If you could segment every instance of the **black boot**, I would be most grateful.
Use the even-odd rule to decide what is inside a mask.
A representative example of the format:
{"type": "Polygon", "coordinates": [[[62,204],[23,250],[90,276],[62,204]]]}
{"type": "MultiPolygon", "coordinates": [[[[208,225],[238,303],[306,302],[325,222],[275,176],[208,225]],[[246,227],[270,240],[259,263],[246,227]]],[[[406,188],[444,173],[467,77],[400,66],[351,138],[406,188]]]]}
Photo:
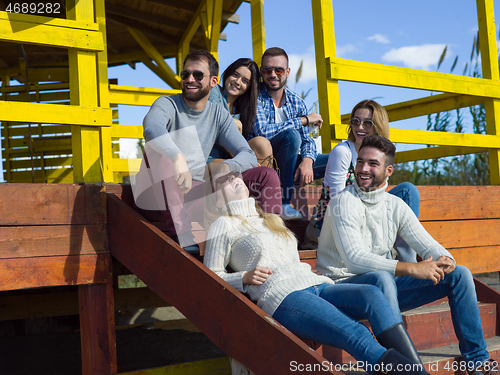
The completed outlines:
{"type": "Polygon", "coordinates": [[[406,357],[415,363],[422,364],[422,362],[409,335],[404,326],[403,323],[398,323],[383,332],[376,337],[379,343],[387,349],[393,348],[406,357]]]}
{"type": "Polygon", "coordinates": [[[381,375],[385,374],[390,375],[430,375],[425,369],[422,364],[417,364],[406,357],[394,349],[391,348],[386,351],[379,360],[375,368],[374,375],[381,375]]]}

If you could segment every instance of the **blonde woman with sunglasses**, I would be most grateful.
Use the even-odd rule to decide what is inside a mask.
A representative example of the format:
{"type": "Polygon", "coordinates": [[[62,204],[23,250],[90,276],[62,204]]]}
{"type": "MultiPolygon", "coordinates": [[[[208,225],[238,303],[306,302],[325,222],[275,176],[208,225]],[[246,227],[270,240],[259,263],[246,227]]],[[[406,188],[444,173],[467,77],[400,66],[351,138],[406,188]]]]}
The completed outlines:
{"type": "MultiPolygon", "coordinates": [[[[390,131],[388,115],[385,109],[378,102],[371,100],[362,100],[352,110],[349,122],[349,131],[348,140],[335,146],[330,153],[323,182],[323,189],[321,197],[316,207],[314,215],[310,222],[306,231],[306,242],[301,247],[306,248],[316,248],[320,229],[321,229],[326,208],[330,199],[355,181],[354,172],[359,149],[363,139],[371,135],[379,135],[385,138],[389,138],[390,131]]],[[[418,217],[420,205],[420,195],[418,189],[412,184],[407,181],[393,188],[390,193],[403,199],[418,217]]],[[[398,252],[393,254],[396,259],[411,262],[416,262],[416,254],[399,236],[394,249],[398,252]]]]}

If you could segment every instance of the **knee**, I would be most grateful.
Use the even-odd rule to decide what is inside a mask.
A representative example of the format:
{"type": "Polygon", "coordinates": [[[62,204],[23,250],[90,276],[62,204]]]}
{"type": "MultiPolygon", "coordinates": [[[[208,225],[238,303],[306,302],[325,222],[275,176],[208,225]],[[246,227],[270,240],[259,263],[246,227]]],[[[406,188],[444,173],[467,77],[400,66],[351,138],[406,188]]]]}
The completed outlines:
{"type": "Polygon", "coordinates": [[[301,138],[300,134],[297,129],[293,129],[289,128],[291,129],[286,129],[279,133],[282,137],[282,141],[286,143],[290,148],[297,149],[297,153],[301,143],[301,138]]]}
{"type": "Polygon", "coordinates": [[[474,285],[473,277],[470,271],[467,267],[459,265],[455,266],[457,267],[449,274],[445,276],[450,278],[453,285],[457,285],[458,283],[469,284],[472,286],[474,285]]]}
{"type": "Polygon", "coordinates": [[[272,154],[272,147],[270,142],[268,139],[259,136],[259,137],[252,138],[248,143],[256,155],[258,160],[259,159],[263,159],[267,157],[272,154]]]}

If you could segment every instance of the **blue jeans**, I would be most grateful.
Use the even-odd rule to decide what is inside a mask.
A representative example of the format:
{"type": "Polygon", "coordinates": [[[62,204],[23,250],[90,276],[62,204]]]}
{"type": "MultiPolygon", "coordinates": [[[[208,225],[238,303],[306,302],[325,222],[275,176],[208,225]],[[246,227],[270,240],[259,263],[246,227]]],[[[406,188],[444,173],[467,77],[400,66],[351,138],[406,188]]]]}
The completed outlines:
{"type": "MultiPolygon", "coordinates": [[[[417,217],[419,217],[420,201],[420,196],[418,188],[410,182],[404,182],[394,187],[388,193],[396,196],[400,198],[410,207],[417,217]]],[[[416,262],[416,254],[414,250],[398,235],[395,242],[394,246],[398,253],[396,259],[401,261],[408,262],[416,262]]]]}
{"type": "Polygon", "coordinates": [[[368,319],[374,335],[378,335],[401,321],[394,312],[383,295],[380,289],[370,285],[342,284],[321,284],[306,289],[290,293],[282,302],[273,315],[275,319],[293,333],[299,337],[343,349],[352,355],[356,360],[375,365],[386,350],[377,342],[368,328],[357,320],[362,319],[368,319]]]}
{"type": "Polygon", "coordinates": [[[405,311],[419,307],[444,297],[448,297],[455,333],[459,341],[459,348],[466,361],[483,362],[489,358],[483,333],[473,278],[468,268],[458,265],[455,269],[436,285],[430,280],[423,280],[408,276],[393,277],[389,272],[383,271],[370,272],[365,274],[353,276],[341,281],[339,285],[343,285],[355,283],[376,285],[380,288],[388,301],[401,320],[400,311],[405,311]]]}
{"type": "MultiPolygon", "coordinates": [[[[282,204],[289,204],[293,191],[293,179],[295,171],[302,159],[299,153],[302,140],[299,131],[295,129],[287,129],[280,132],[271,139],[270,141],[273,151],[273,155],[277,162],[278,167],[280,171],[280,179],[282,187],[282,204]]],[[[314,178],[316,179],[324,177],[325,170],[329,154],[318,154],[317,158],[313,165],[314,178]]]]}

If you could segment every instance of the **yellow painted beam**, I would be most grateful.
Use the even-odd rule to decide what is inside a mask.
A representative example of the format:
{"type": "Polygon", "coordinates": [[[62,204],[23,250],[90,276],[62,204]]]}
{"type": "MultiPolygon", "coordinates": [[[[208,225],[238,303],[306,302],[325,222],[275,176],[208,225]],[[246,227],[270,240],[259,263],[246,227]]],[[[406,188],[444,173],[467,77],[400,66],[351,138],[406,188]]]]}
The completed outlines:
{"type": "Polygon", "coordinates": [[[251,11],[252,33],[253,59],[261,67],[261,62],[262,56],[266,49],[265,35],[264,14],[264,5],[263,0],[250,0],[251,11]]]}
{"type": "MultiPolygon", "coordinates": [[[[140,51],[136,51],[138,52],[133,52],[120,54],[116,55],[108,55],[108,60],[109,64],[125,63],[132,61],[140,61],[144,58],[149,57],[146,52],[140,51]]],[[[168,46],[170,47],[158,48],[158,52],[160,53],[163,58],[171,57],[175,57],[177,51],[177,47],[173,46],[168,46]]]]}
{"type": "Polygon", "coordinates": [[[86,31],[98,31],[99,29],[98,24],[89,19],[88,21],[79,21],[72,19],[55,18],[42,16],[24,14],[20,13],[11,13],[3,11],[0,11],[0,22],[4,21],[22,23],[30,23],[34,26],[41,25],[45,25],[64,28],[71,29],[80,29],[86,31]]]}
{"type": "Polygon", "coordinates": [[[159,97],[164,95],[167,96],[177,94],[181,92],[180,90],[156,89],[140,87],[123,86],[115,85],[110,85],[110,103],[115,104],[138,105],[145,106],[149,106],[159,97]]]}
{"type": "MultiPolygon", "coordinates": [[[[388,113],[391,122],[442,112],[453,110],[461,108],[484,104],[484,98],[472,96],[456,94],[437,94],[419,99],[397,103],[397,104],[388,105],[384,107],[388,113]]],[[[348,123],[350,114],[342,115],[342,122],[348,123]]]]}
{"type": "Polygon", "coordinates": [[[464,147],[442,146],[438,146],[436,147],[430,147],[421,149],[396,152],[395,163],[411,162],[414,161],[431,159],[454,156],[485,152],[488,150],[484,148],[464,147]]]}
{"type": "MultiPolygon", "coordinates": [[[[110,108],[110,99],[108,74],[107,45],[106,43],[104,51],[97,53],[97,83],[98,105],[101,108],[110,108]]],[[[111,131],[111,126],[109,127],[102,127],[99,129],[100,145],[101,149],[100,151],[102,174],[102,178],[104,182],[114,182],[114,172],[112,168],[111,161],[113,157],[113,153],[111,131]]],[[[105,0],[95,0],[95,16],[99,29],[103,36],[103,40],[107,43],[106,26],[105,0]]],[[[110,124],[112,126],[112,119],[110,124]]]]}
{"type": "Polygon", "coordinates": [[[205,6],[205,2],[201,1],[198,7],[189,24],[185,30],[183,35],[181,38],[177,47],[178,51],[176,57],[176,61],[178,74],[183,68],[183,62],[189,51],[190,42],[201,25],[200,15],[203,10],[205,6]]]}
{"type": "MultiPolygon", "coordinates": [[[[333,13],[333,6],[331,1],[327,0],[312,0],[313,20],[317,74],[319,109],[325,124],[340,124],[340,112],[338,80],[325,80],[327,73],[327,58],[332,58],[336,57],[333,13]]],[[[324,126],[320,131],[322,142],[322,153],[330,153],[332,140],[338,137],[335,134],[335,127],[324,126]]]]}
{"type": "MultiPolygon", "coordinates": [[[[40,170],[35,170],[35,183],[73,183],[73,173],[71,168],[60,168],[58,169],[47,169],[43,172],[45,173],[45,178],[42,178],[40,170]]],[[[15,171],[11,173],[11,180],[7,180],[7,182],[26,183],[32,183],[31,171],[25,171],[19,172],[15,171]]]]}
{"type": "MultiPolygon", "coordinates": [[[[482,70],[483,77],[496,81],[500,79],[497,49],[496,31],[494,19],[494,7],[493,0],[476,0],[478,16],[479,36],[482,70]]],[[[500,100],[497,98],[488,98],[485,103],[485,107],[487,127],[487,133],[493,135],[500,135],[500,100]]],[[[500,185],[500,149],[490,149],[489,153],[490,181],[492,185],[500,185]]]]}
{"type": "Polygon", "coordinates": [[[142,139],[143,137],[143,128],[142,126],[132,125],[113,125],[111,129],[111,136],[114,138],[133,138],[142,139]]]}
{"type": "MultiPolygon", "coordinates": [[[[446,146],[470,147],[489,148],[500,149],[500,136],[490,135],[474,134],[454,133],[416,130],[398,129],[391,128],[391,133],[390,140],[396,143],[441,145],[446,146]]],[[[335,130],[338,137],[338,139],[347,139],[347,134],[348,126],[344,125],[337,125],[335,130]]]]}
{"type": "Polygon", "coordinates": [[[168,83],[172,88],[176,89],[180,88],[180,77],[175,74],[165,61],[162,55],[156,49],[154,46],[141,31],[133,28],[126,28],[133,37],[143,49],[146,53],[157,65],[157,69],[161,71],[163,76],[168,79],[168,83]]]}
{"type": "Polygon", "coordinates": [[[145,58],[141,59],[141,62],[146,66],[169,86],[172,81],[172,77],[168,75],[161,69],[151,61],[149,57],[146,56],[145,58]]]}
{"type": "Polygon", "coordinates": [[[112,113],[110,108],[89,108],[74,106],[38,103],[28,103],[4,101],[0,101],[0,121],[12,121],[32,123],[70,124],[75,125],[100,126],[111,126],[111,121],[112,113]]]}
{"type": "MultiPolygon", "coordinates": [[[[49,84],[30,84],[30,90],[34,90],[37,89],[41,91],[60,90],[65,89],[69,89],[69,83],[51,83],[49,84]]],[[[26,85],[16,85],[12,86],[2,87],[2,93],[26,93],[26,85]]]]}
{"type": "Polygon", "coordinates": [[[132,174],[136,174],[139,170],[142,159],[125,159],[113,158],[112,161],[113,169],[115,173],[119,173],[126,172],[132,174]]]}
{"type": "MultiPolygon", "coordinates": [[[[56,101],[60,102],[69,101],[70,97],[69,91],[64,92],[55,92],[39,93],[39,101],[43,103],[44,102],[52,102],[56,101]]],[[[21,93],[17,95],[0,95],[0,100],[14,101],[19,102],[27,102],[26,97],[27,97],[26,93],[21,93]]],[[[33,102],[37,101],[36,98],[36,94],[30,94],[29,98],[29,102],[33,102]]]]}
{"type": "Polygon", "coordinates": [[[461,76],[456,75],[412,69],[336,58],[337,59],[330,59],[328,66],[329,70],[327,74],[328,79],[340,80],[415,89],[471,95],[495,98],[500,98],[500,81],[486,79],[461,76]]]}
{"type": "Polygon", "coordinates": [[[40,23],[31,21],[30,17],[35,17],[38,19],[46,19],[47,17],[30,16],[18,14],[13,18],[0,11],[0,40],[12,42],[43,45],[56,47],[71,48],[93,51],[103,51],[104,45],[102,34],[95,30],[64,27],[43,22],[40,23]]]}

